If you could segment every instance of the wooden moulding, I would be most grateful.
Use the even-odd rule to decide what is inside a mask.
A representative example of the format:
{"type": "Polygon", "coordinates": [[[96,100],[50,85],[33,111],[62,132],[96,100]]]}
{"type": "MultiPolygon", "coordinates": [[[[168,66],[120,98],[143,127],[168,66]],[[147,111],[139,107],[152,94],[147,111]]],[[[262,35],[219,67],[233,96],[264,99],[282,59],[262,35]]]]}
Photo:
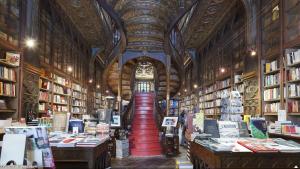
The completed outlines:
{"type": "Polygon", "coordinates": [[[34,66],[31,65],[27,63],[24,63],[24,66],[25,70],[26,70],[32,73],[36,74],[41,75],[45,74],[43,70],[34,66]]]}
{"type": "Polygon", "coordinates": [[[242,78],[242,80],[250,79],[256,77],[257,76],[257,72],[256,71],[252,71],[252,72],[245,73],[242,78]]]}

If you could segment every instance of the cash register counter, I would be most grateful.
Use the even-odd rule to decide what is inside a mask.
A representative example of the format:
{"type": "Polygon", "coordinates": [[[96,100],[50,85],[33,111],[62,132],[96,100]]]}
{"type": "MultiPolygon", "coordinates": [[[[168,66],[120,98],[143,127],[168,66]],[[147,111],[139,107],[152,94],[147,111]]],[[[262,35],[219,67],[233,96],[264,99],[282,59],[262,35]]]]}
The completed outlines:
{"type": "Polygon", "coordinates": [[[103,169],[108,167],[110,162],[110,158],[108,155],[108,139],[107,139],[102,142],[102,143],[97,145],[94,147],[51,147],[55,164],[56,168],[57,169],[103,169]]]}
{"type": "Polygon", "coordinates": [[[195,142],[191,142],[191,160],[194,166],[194,169],[210,169],[229,168],[233,169],[233,168],[237,169],[246,168],[282,168],[280,169],[287,168],[295,168],[295,166],[300,167],[300,153],[264,153],[242,152],[216,152],[209,149],[195,142]]]}

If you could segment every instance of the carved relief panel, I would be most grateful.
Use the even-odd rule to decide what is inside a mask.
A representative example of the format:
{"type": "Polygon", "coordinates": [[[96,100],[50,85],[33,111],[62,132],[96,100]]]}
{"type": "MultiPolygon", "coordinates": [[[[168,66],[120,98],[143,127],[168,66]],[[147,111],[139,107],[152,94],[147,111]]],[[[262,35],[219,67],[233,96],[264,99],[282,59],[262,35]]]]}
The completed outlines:
{"type": "Polygon", "coordinates": [[[245,91],[244,98],[244,114],[248,114],[253,116],[258,115],[260,114],[260,110],[259,93],[259,84],[258,79],[254,71],[251,73],[245,76],[244,81],[244,88],[245,86],[244,93],[245,91]]]}

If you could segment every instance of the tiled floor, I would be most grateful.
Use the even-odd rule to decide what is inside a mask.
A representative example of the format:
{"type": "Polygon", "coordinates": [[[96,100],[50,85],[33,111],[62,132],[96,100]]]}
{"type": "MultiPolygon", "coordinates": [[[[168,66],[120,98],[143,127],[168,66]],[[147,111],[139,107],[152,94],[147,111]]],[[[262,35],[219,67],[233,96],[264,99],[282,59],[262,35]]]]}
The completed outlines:
{"type": "Polygon", "coordinates": [[[180,148],[180,150],[181,154],[177,157],[173,158],[168,158],[164,156],[148,157],[135,158],[131,157],[120,159],[113,159],[112,162],[112,169],[175,169],[176,167],[176,160],[185,161],[185,160],[188,161],[186,157],[186,151],[184,148],[180,148]]]}

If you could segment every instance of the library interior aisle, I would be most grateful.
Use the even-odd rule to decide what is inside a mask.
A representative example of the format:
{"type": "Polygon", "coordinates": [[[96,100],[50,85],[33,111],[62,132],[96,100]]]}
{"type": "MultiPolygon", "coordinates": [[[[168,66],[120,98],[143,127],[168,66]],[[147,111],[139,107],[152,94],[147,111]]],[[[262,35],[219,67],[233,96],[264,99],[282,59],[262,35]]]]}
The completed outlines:
{"type": "Polygon", "coordinates": [[[71,169],[207,169],[232,168],[300,168],[300,0],[0,0],[0,167],[20,168],[71,169]]]}

